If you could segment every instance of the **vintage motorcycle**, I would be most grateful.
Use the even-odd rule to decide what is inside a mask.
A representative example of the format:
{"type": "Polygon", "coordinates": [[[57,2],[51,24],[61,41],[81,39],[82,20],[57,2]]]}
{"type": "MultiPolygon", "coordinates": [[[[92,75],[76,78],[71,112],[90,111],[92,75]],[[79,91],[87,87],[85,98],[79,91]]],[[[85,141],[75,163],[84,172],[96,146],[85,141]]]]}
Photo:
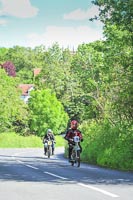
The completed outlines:
{"type": "Polygon", "coordinates": [[[54,153],[52,149],[53,149],[54,143],[54,141],[50,139],[48,139],[44,141],[44,149],[45,155],[49,156],[48,157],[49,159],[52,154],[53,156],[53,152],[54,153]]]}
{"type": "Polygon", "coordinates": [[[72,144],[71,142],[72,147],[71,162],[71,163],[72,166],[77,165],[75,166],[80,167],[80,148],[79,144],[80,140],[79,136],[74,136],[72,140],[72,144]]]}

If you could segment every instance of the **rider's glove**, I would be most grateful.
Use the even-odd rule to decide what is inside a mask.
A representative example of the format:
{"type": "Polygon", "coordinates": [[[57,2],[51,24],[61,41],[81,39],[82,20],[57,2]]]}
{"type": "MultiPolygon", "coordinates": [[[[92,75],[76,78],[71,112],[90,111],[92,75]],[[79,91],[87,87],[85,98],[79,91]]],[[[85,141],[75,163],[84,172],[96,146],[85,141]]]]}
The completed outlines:
{"type": "Polygon", "coordinates": [[[67,139],[71,142],[74,140],[71,138],[67,139]]]}

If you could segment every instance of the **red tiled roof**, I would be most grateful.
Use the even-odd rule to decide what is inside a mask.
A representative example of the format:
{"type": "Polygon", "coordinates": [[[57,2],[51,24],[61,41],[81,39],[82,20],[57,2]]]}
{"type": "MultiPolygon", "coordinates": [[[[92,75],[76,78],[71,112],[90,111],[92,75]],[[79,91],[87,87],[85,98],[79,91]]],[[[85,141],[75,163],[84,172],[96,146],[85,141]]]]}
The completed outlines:
{"type": "Polygon", "coordinates": [[[33,70],[34,76],[36,76],[41,72],[41,68],[37,68],[33,70]]]}
{"type": "Polygon", "coordinates": [[[25,96],[29,95],[28,94],[29,89],[33,87],[35,85],[31,84],[20,84],[19,87],[22,91],[22,95],[25,96]]]}

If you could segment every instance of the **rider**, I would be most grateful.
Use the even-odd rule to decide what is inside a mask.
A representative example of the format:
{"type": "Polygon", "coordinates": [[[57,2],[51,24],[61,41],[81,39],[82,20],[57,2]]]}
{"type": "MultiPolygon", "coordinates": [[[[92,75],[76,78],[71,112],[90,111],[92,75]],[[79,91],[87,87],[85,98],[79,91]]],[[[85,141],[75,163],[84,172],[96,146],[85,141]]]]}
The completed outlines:
{"type": "MultiPolygon", "coordinates": [[[[72,146],[71,144],[72,142],[73,137],[77,135],[78,136],[79,136],[81,143],[83,141],[83,137],[81,131],[77,129],[78,125],[78,122],[76,120],[72,120],[70,123],[71,127],[68,129],[64,138],[68,141],[69,149],[68,155],[69,159],[70,162],[71,160],[72,146]]],[[[80,154],[82,152],[82,148],[79,142],[80,150],[80,154]]]]}
{"type": "MultiPolygon", "coordinates": [[[[46,134],[45,135],[43,139],[43,143],[45,143],[45,141],[50,140],[52,141],[52,155],[54,155],[54,151],[55,147],[54,144],[56,143],[54,134],[53,133],[51,129],[48,129],[46,134]]],[[[46,149],[44,144],[44,153],[46,156],[46,149]]]]}

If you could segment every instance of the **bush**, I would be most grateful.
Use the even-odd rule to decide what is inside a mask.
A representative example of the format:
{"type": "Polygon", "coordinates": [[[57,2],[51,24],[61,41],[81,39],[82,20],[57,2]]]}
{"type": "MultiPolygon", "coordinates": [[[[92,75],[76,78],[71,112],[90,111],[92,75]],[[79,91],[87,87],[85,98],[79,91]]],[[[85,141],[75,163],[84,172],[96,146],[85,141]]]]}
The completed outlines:
{"type": "Polygon", "coordinates": [[[83,153],[82,158],[83,160],[93,164],[97,164],[101,166],[105,166],[111,168],[126,170],[133,170],[133,160],[132,151],[133,147],[132,140],[133,142],[132,126],[125,126],[125,123],[121,124],[118,123],[116,126],[112,126],[108,121],[104,121],[99,123],[97,123],[94,121],[90,123],[85,122],[82,126],[82,131],[84,134],[83,153]]]}

